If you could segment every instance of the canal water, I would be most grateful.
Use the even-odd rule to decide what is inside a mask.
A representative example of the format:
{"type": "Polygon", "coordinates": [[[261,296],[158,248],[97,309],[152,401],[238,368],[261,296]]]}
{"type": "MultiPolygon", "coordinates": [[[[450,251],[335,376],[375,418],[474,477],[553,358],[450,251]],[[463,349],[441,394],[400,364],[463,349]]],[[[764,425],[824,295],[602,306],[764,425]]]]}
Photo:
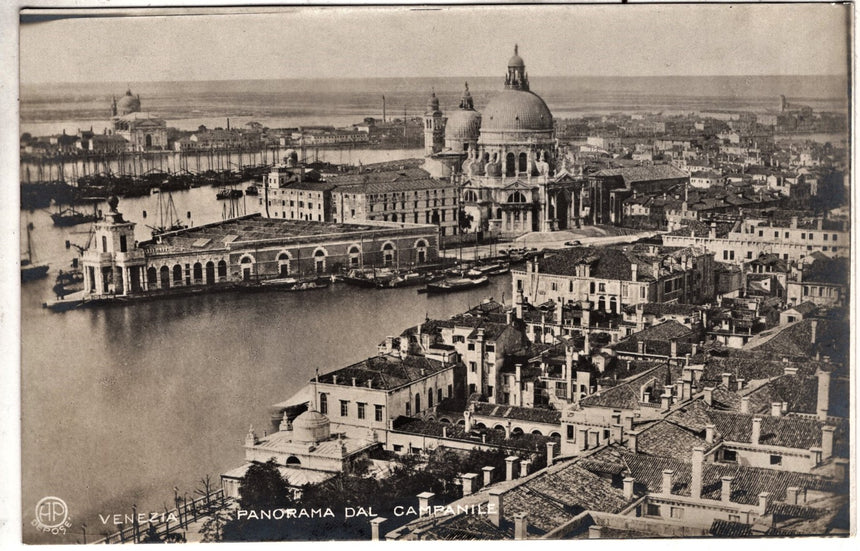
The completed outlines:
{"type": "MultiPolygon", "coordinates": [[[[341,367],[375,354],[378,343],[429,316],[444,318],[473,306],[489,296],[510,302],[510,276],[493,279],[490,286],[468,292],[439,296],[417,295],[415,287],[382,291],[335,285],[323,290],[300,293],[224,293],[56,313],[41,308],[41,303],[52,296],[53,277],[76,253],[64,247],[65,240],[85,243],[86,227],[55,229],[46,211],[22,212],[22,227],[31,220],[37,257],[51,264],[50,278],[24,285],[22,292],[22,501],[24,542],[72,543],[81,539],[81,523],[86,522],[88,539],[117,527],[102,522],[100,516],[130,513],[133,504],[141,511],[160,511],[172,506],[174,485],[190,496],[207,473],[217,480],[219,474],[243,462],[242,441],[251,423],[261,431],[269,426],[269,406],[292,396],[313,374],[341,367]],[[58,496],[67,503],[72,520],[71,535],[40,534],[31,525],[36,503],[45,496],[58,496]]],[[[195,225],[221,219],[222,208],[213,188],[199,188],[172,194],[181,214],[191,209],[195,225]]],[[[141,211],[152,217],[157,197],[120,200],[119,210],[138,225],[137,238],[148,238],[141,211]]]]}

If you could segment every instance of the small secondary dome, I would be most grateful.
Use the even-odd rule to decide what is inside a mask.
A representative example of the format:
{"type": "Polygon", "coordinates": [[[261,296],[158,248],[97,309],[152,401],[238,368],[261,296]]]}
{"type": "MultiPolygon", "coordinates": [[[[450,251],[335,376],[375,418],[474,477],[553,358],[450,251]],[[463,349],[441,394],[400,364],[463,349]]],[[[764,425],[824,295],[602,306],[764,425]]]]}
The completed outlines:
{"type": "Polygon", "coordinates": [[[138,96],[133,96],[130,88],[123,97],[118,100],[116,106],[118,115],[126,115],[132,113],[139,112],[141,108],[140,100],[138,96]]]}
{"type": "Polygon", "coordinates": [[[308,443],[315,443],[326,440],[330,437],[330,421],[328,417],[317,411],[313,410],[308,410],[295,418],[292,424],[293,428],[293,440],[297,442],[308,443]]]}
{"type": "Polygon", "coordinates": [[[508,63],[508,67],[524,67],[525,65],[523,60],[518,54],[518,45],[515,45],[514,51],[514,55],[509,59],[508,63]]]}

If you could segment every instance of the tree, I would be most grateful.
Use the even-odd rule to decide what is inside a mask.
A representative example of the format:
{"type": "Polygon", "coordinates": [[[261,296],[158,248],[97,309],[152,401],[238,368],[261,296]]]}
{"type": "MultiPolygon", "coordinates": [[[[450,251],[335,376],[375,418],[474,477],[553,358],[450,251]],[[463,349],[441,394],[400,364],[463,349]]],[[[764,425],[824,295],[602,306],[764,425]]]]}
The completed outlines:
{"type": "Polygon", "coordinates": [[[228,512],[222,509],[219,509],[212,512],[204,522],[199,531],[202,536],[202,542],[219,542],[224,541],[224,527],[231,519],[228,512]]]}
{"type": "Polygon", "coordinates": [[[291,492],[287,483],[281,475],[278,466],[274,458],[264,463],[254,462],[248,469],[239,485],[239,501],[243,509],[267,509],[287,507],[292,504],[291,492]]]}
{"type": "Polygon", "coordinates": [[[470,214],[466,212],[464,208],[460,208],[458,216],[459,227],[462,233],[471,228],[474,217],[470,214]]]}

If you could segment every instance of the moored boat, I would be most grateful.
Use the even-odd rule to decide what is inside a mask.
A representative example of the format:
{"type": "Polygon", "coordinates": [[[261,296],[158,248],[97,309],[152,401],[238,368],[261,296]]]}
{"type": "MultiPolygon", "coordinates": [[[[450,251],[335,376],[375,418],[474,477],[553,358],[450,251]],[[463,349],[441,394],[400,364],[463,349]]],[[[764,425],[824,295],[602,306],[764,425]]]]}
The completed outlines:
{"type": "Polygon", "coordinates": [[[58,212],[50,214],[55,226],[65,227],[98,221],[100,217],[97,212],[90,214],[83,213],[71,207],[69,207],[58,212]]]}
{"type": "Polygon", "coordinates": [[[216,199],[220,200],[227,199],[242,198],[243,194],[242,190],[223,188],[216,193],[216,199]]]}
{"type": "Polygon", "coordinates": [[[31,221],[27,225],[27,246],[26,255],[21,260],[21,281],[26,282],[45,278],[50,267],[46,264],[42,265],[36,263],[32,245],[31,232],[33,225],[31,221]]]}
{"type": "Polygon", "coordinates": [[[489,279],[485,276],[481,276],[476,278],[450,278],[437,282],[427,284],[426,288],[420,291],[432,294],[444,293],[462,291],[489,284],[489,279]]]}

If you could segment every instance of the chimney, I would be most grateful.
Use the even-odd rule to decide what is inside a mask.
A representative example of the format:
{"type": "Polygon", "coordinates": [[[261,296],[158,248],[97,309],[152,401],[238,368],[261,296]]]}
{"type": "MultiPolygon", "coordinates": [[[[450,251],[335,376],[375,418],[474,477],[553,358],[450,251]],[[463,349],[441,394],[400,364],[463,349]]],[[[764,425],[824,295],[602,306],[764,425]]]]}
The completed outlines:
{"type": "Polygon", "coordinates": [[[513,319],[513,309],[510,309],[506,311],[506,324],[509,325],[512,323],[513,319]]]}
{"type": "Polygon", "coordinates": [[[556,445],[555,441],[548,441],[546,444],[546,450],[547,458],[546,460],[547,466],[553,465],[556,445]]]}
{"type": "Polygon", "coordinates": [[[667,496],[672,495],[672,491],[673,479],[674,471],[670,469],[664,469],[662,472],[662,489],[661,487],[662,494],[667,496]]]}
{"type": "Polygon", "coordinates": [[[834,434],[835,428],[834,426],[824,425],[821,430],[822,432],[822,460],[826,460],[832,457],[833,455],[834,434]]]}
{"type": "Polygon", "coordinates": [[[664,411],[668,410],[670,408],[671,404],[672,395],[668,387],[666,387],[663,394],[661,396],[661,410],[664,411]]]}
{"type": "Polygon", "coordinates": [[[818,379],[817,402],[816,409],[818,419],[823,421],[827,419],[829,408],[830,373],[825,371],[818,371],[816,375],[818,379]]]}
{"type": "Polygon", "coordinates": [[[357,380],[356,377],[352,377],[352,386],[355,387],[356,385],[357,380]]]}
{"type": "Polygon", "coordinates": [[[430,502],[435,495],[434,493],[430,492],[424,492],[417,495],[419,507],[419,516],[425,516],[429,514],[430,502]]]}
{"type": "Polygon", "coordinates": [[[443,424],[442,431],[442,438],[446,438],[448,437],[447,430],[447,426],[444,426],[443,424]]]}
{"type": "Polygon", "coordinates": [[[638,437],[641,431],[628,431],[628,449],[634,453],[638,453],[638,437]]]}
{"type": "Polygon", "coordinates": [[[495,468],[491,466],[486,466],[482,468],[483,474],[483,486],[489,486],[493,481],[495,468]]]}
{"type": "Polygon", "coordinates": [[[602,539],[602,526],[597,524],[592,524],[594,525],[589,526],[588,539],[602,539]]]}
{"type": "Polygon", "coordinates": [[[623,437],[623,429],[621,425],[615,424],[610,427],[610,442],[619,444],[622,443],[623,437]]]}
{"type": "Polygon", "coordinates": [[[637,346],[638,354],[640,354],[640,355],[645,353],[645,341],[643,340],[638,340],[637,342],[637,346]]]}
{"type": "Polygon", "coordinates": [[[509,456],[505,458],[506,464],[506,480],[513,480],[516,476],[516,469],[519,458],[518,456],[509,456]]]}
{"type": "Polygon", "coordinates": [[[750,412],[750,400],[748,396],[745,396],[741,397],[740,409],[740,413],[747,414],[751,413],[750,412]]]}
{"type": "Polygon", "coordinates": [[[588,429],[579,427],[577,429],[577,437],[578,449],[581,451],[588,449],[588,429]]]}
{"type": "Polygon", "coordinates": [[[337,384],[337,378],[338,378],[337,374],[333,374],[332,377],[332,384],[337,384]]]}
{"type": "Polygon", "coordinates": [[[737,381],[737,391],[738,391],[742,390],[745,386],[745,379],[743,378],[738,378],[737,381]]]}
{"type": "Polygon", "coordinates": [[[515,540],[523,540],[527,539],[527,534],[528,524],[527,515],[524,513],[518,513],[514,515],[514,523],[515,527],[514,532],[514,536],[515,540]]]}
{"type": "Polygon", "coordinates": [[[635,480],[632,476],[628,476],[623,479],[623,495],[626,500],[631,500],[634,495],[634,484],[635,480]]]}
{"type": "Polygon", "coordinates": [[[380,541],[380,537],[381,525],[388,519],[381,517],[376,517],[370,520],[371,530],[371,537],[372,541],[380,541]]]}
{"type": "Polygon", "coordinates": [[[561,302],[559,302],[556,306],[555,310],[556,314],[556,323],[561,326],[563,323],[563,306],[561,302]]]}
{"type": "Polygon", "coordinates": [[[703,389],[703,399],[706,405],[711,406],[713,405],[713,397],[714,387],[707,387],[703,389]]]}
{"type": "Polygon", "coordinates": [[[691,497],[694,499],[701,499],[704,454],[705,449],[702,447],[695,447],[692,451],[691,480],[691,497]]]}
{"type": "Polygon", "coordinates": [[[815,344],[817,339],[817,327],[818,321],[814,319],[810,321],[810,325],[811,335],[810,340],[811,344],[815,344]]]}
{"type": "Polygon", "coordinates": [[[714,443],[715,435],[715,425],[710,423],[705,425],[705,430],[706,434],[705,439],[707,443],[712,444],[714,443]]]}
{"type": "Polygon", "coordinates": [[[782,402],[772,402],[771,405],[771,416],[774,417],[781,417],[782,413],[782,402]]]}
{"type": "Polygon", "coordinates": [[[678,349],[677,351],[678,343],[677,338],[674,338],[670,339],[670,357],[673,358],[677,358],[678,354],[678,349]]]}
{"type": "Polygon", "coordinates": [[[504,508],[503,491],[499,489],[494,489],[489,492],[488,515],[490,520],[494,526],[498,527],[501,525],[504,518],[504,508]]]}
{"type": "Polygon", "coordinates": [[[722,380],[722,385],[727,388],[725,389],[731,390],[730,384],[731,382],[731,373],[727,373],[725,372],[721,374],[722,380]]]}
{"type": "Polygon", "coordinates": [[[573,387],[573,374],[575,357],[574,359],[574,351],[572,346],[565,346],[565,368],[566,390],[566,397],[568,401],[572,401],[574,396],[573,387]]]}
{"type": "Polygon", "coordinates": [[[725,503],[731,502],[731,492],[732,490],[731,486],[733,481],[733,476],[721,476],[721,501],[725,503]]]}
{"type": "Polygon", "coordinates": [[[761,492],[758,496],[758,515],[765,515],[766,513],[770,498],[770,493],[766,492],[761,492]]]}
{"type": "Polygon", "coordinates": [[[794,505],[799,505],[799,501],[800,487],[793,486],[786,488],[786,503],[794,505]]]}
{"type": "Polygon", "coordinates": [[[759,445],[760,441],[762,419],[760,417],[756,417],[752,419],[752,423],[751,442],[754,445],[759,445]]]}
{"type": "Polygon", "coordinates": [[[637,281],[638,269],[638,264],[635,262],[631,262],[630,266],[631,268],[631,281],[635,282],[637,281]]]}
{"type": "Polygon", "coordinates": [[[521,320],[523,319],[524,295],[521,289],[517,291],[515,303],[516,313],[517,318],[521,320]]]}

